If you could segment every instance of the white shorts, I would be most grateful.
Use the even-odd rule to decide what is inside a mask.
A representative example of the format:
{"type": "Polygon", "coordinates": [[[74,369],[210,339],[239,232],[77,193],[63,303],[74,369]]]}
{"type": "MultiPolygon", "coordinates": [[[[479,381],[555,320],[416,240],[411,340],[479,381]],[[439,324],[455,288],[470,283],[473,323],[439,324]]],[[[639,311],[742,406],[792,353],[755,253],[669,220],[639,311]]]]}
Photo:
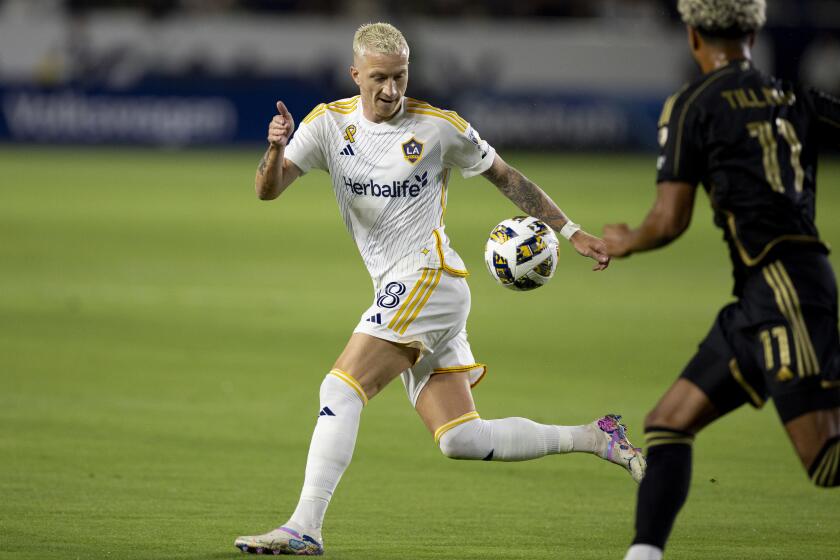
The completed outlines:
{"type": "Polygon", "coordinates": [[[465,327],[470,308],[470,290],[464,277],[452,275],[440,269],[422,269],[400,277],[383,281],[382,286],[375,294],[373,304],[364,313],[353,333],[364,333],[379,338],[417,348],[420,352],[420,358],[414,366],[404,371],[401,376],[412,405],[416,405],[417,398],[431,375],[469,371],[471,386],[477,384],[485,374],[486,366],[475,362],[468,340],[465,327]]]}

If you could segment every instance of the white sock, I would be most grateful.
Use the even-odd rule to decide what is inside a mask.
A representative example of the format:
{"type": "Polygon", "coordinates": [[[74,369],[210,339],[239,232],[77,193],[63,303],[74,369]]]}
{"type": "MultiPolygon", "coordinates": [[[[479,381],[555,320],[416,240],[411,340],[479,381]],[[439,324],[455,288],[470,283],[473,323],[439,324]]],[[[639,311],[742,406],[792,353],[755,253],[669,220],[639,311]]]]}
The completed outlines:
{"type": "Polygon", "coordinates": [[[633,544],[628,550],[623,560],[661,560],[663,557],[663,551],[656,546],[645,544],[633,544]]]}
{"type": "Polygon", "coordinates": [[[306,532],[320,541],[323,519],[331,497],[343,473],[349,464],[352,457],[364,402],[360,386],[352,387],[355,380],[345,375],[340,376],[332,373],[327,375],[320,387],[320,412],[312,437],[305,472],[305,478],[298,505],[287,525],[300,532],[306,532]]]}
{"type": "Polygon", "coordinates": [[[546,455],[578,451],[595,452],[596,439],[589,426],[563,426],[539,424],[528,419],[515,417],[502,419],[483,420],[474,412],[452,421],[466,420],[448,429],[438,436],[440,448],[445,455],[451,458],[508,461],[522,461],[542,457],[546,455]]]}

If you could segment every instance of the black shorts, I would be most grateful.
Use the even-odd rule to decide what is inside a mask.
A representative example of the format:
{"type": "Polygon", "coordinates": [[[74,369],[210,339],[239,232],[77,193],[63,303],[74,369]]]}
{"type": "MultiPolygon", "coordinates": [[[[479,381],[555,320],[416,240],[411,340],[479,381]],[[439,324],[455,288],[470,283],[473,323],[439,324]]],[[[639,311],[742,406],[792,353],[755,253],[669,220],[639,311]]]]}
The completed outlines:
{"type": "Polygon", "coordinates": [[[761,408],[768,397],[772,397],[782,422],[787,422],[807,412],[840,406],[840,337],[838,333],[837,287],[833,272],[826,256],[815,252],[784,255],[755,270],[746,280],[741,298],[720,311],[709,333],[680,376],[696,384],[704,392],[722,415],[746,403],[761,408]]]}

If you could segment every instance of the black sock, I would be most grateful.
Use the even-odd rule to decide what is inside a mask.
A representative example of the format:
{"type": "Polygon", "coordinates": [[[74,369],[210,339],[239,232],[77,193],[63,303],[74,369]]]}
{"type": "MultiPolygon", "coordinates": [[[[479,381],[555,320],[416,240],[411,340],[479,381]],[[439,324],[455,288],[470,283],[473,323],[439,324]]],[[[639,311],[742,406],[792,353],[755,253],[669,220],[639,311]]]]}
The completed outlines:
{"type": "Polygon", "coordinates": [[[647,544],[663,549],[677,515],[687,497],[691,475],[693,434],[667,428],[651,427],[646,429],[647,457],[647,470],[638,492],[636,515],[636,535],[632,544],[647,544]]]}
{"type": "Polygon", "coordinates": [[[840,486],[840,435],[828,440],[824,445],[809,469],[808,473],[813,483],[818,486],[823,487],[833,487],[840,486]]]}

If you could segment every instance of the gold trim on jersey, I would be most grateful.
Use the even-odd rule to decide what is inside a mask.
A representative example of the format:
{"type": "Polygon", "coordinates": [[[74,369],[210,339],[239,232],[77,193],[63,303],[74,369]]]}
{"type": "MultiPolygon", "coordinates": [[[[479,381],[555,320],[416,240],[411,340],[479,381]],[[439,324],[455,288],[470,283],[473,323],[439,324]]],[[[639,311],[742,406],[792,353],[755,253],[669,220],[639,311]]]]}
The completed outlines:
{"type": "Polygon", "coordinates": [[[804,348],[807,362],[809,359],[813,367],[812,375],[818,375],[820,372],[820,366],[802,311],[798,293],[788,273],[782,262],[778,261],[775,264],[776,271],[782,280],[782,285],[787,289],[793,304],[793,309],[801,330],[802,337],[805,344],[804,348]]]}
{"type": "Polygon", "coordinates": [[[417,109],[409,106],[406,110],[407,113],[428,115],[432,116],[446,120],[456,128],[459,132],[464,133],[467,128],[459,124],[454,120],[442,113],[437,112],[429,110],[421,109],[417,109]]]}
{"type": "Polygon", "coordinates": [[[670,117],[673,110],[673,106],[676,100],[680,93],[675,93],[667,98],[663,106],[657,126],[660,127],[667,125],[670,120],[670,117]]]}
{"type": "Polygon", "coordinates": [[[442,269],[455,276],[464,277],[470,276],[468,270],[461,270],[450,267],[445,263],[441,236],[437,229],[433,231],[436,242],[436,249],[442,269]]]}
{"type": "Polygon", "coordinates": [[[419,315],[439,283],[443,272],[439,269],[434,271],[433,275],[428,278],[426,285],[418,294],[413,305],[413,311],[410,306],[406,311],[406,313],[401,324],[398,324],[393,330],[402,336],[411,324],[419,315]]]}
{"type": "Polygon", "coordinates": [[[787,320],[794,334],[794,345],[800,377],[820,374],[820,367],[801,309],[801,304],[794,286],[781,261],[776,261],[761,270],[767,283],[773,290],[778,307],[787,320]]]}
{"type": "Polygon", "coordinates": [[[409,326],[416,318],[427,302],[440,280],[443,272],[439,269],[429,269],[427,268],[422,271],[421,277],[415,284],[410,293],[388,325],[388,328],[399,334],[404,334],[409,326]]]}
{"type": "Polygon", "coordinates": [[[824,389],[840,388],[840,380],[833,381],[823,380],[821,382],[821,387],[824,389]]]}
{"type": "Polygon", "coordinates": [[[346,104],[337,102],[332,103],[327,105],[326,108],[331,111],[340,114],[345,115],[353,113],[356,110],[358,102],[358,96],[346,104]]]}
{"type": "Polygon", "coordinates": [[[773,292],[777,305],[793,331],[794,344],[794,348],[796,356],[797,369],[799,369],[799,376],[803,375],[806,365],[803,359],[802,340],[800,334],[793,321],[790,309],[790,302],[786,297],[786,293],[780,289],[775,278],[768,267],[761,270],[766,282],[773,292]]]}
{"type": "Polygon", "coordinates": [[[688,107],[689,107],[701,92],[718,79],[736,71],[731,68],[715,74],[706,79],[691,95],[683,106],[678,125],[675,148],[673,175],[679,174],[679,156],[681,145],[681,138],[688,107]]]}
{"type": "Polygon", "coordinates": [[[399,322],[401,317],[410,304],[421,285],[424,283],[432,269],[425,268],[422,272],[420,279],[416,282],[408,296],[398,310],[388,325],[388,328],[395,330],[395,326],[399,322]]]}
{"type": "Polygon", "coordinates": [[[347,384],[354,389],[362,400],[365,406],[368,402],[368,398],[358,381],[346,372],[337,368],[333,368],[329,373],[347,384]]]}
{"type": "Polygon", "coordinates": [[[310,122],[325,112],[326,108],[325,104],[321,103],[314,108],[302,121],[302,123],[308,123],[310,122]]]}
{"type": "Polygon", "coordinates": [[[741,259],[746,266],[754,266],[760,263],[775,246],[784,241],[789,241],[807,243],[815,243],[825,247],[825,245],[818,237],[802,234],[788,234],[780,236],[770,241],[761,251],[756,257],[751,257],[748,253],[738,237],[736,227],[734,214],[729,211],[724,211],[727,216],[727,224],[741,259]]]}
{"type": "Polygon", "coordinates": [[[487,368],[486,364],[479,363],[469,364],[470,365],[453,366],[433,369],[431,375],[453,373],[468,372],[478,368],[483,370],[476,381],[470,383],[470,387],[473,388],[484,379],[487,372],[487,368]]]}
{"type": "Polygon", "coordinates": [[[436,368],[432,370],[432,374],[458,373],[463,372],[467,372],[478,368],[482,368],[486,369],[486,365],[479,363],[473,363],[473,364],[454,366],[445,367],[441,368],[436,368]]]}
{"type": "Polygon", "coordinates": [[[459,132],[464,133],[470,124],[455,112],[441,109],[433,106],[426,102],[420,101],[410,98],[406,98],[406,112],[414,114],[420,114],[432,116],[444,119],[454,126],[459,132]]]}
{"type": "Polygon", "coordinates": [[[431,109],[442,113],[454,119],[466,128],[469,124],[466,120],[459,116],[457,112],[436,107],[425,101],[407,97],[407,104],[421,108],[431,109]]]}
{"type": "Polygon", "coordinates": [[[328,109],[332,112],[344,115],[352,114],[355,110],[357,108],[353,107],[345,110],[346,109],[341,109],[328,107],[328,109]]]}
{"type": "Polygon", "coordinates": [[[488,366],[484,365],[483,371],[476,381],[471,383],[470,387],[471,389],[476,387],[485,377],[487,373],[487,367],[488,366]]]}
{"type": "Polygon", "coordinates": [[[657,126],[660,127],[667,125],[670,121],[675,103],[678,98],[688,86],[684,86],[678,91],[667,98],[663,106],[657,126]]]}
{"type": "Polygon", "coordinates": [[[323,114],[328,110],[341,114],[349,114],[355,111],[360,96],[358,95],[345,101],[335,101],[328,103],[322,103],[318,105],[303,119],[302,123],[307,123],[311,122],[323,114]]]}
{"type": "Polygon", "coordinates": [[[448,182],[450,175],[451,168],[446,168],[443,172],[443,176],[441,182],[441,205],[442,209],[440,221],[440,226],[443,226],[444,218],[446,210],[446,201],[448,182]]]}
{"type": "Polygon", "coordinates": [[[434,438],[436,445],[445,433],[459,425],[473,420],[480,419],[480,417],[477,411],[471,411],[448,422],[439,427],[434,433],[434,438]]]}
{"type": "Polygon", "coordinates": [[[355,105],[360,99],[360,95],[356,95],[346,100],[337,100],[329,103],[328,105],[337,106],[342,106],[346,107],[351,105],[355,105]]]}
{"type": "Polygon", "coordinates": [[[735,358],[732,358],[729,363],[730,373],[739,385],[741,386],[751,399],[753,405],[757,408],[762,408],[765,402],[759,395],[752,386],[747,383],[742,374],[735,358]]]}

